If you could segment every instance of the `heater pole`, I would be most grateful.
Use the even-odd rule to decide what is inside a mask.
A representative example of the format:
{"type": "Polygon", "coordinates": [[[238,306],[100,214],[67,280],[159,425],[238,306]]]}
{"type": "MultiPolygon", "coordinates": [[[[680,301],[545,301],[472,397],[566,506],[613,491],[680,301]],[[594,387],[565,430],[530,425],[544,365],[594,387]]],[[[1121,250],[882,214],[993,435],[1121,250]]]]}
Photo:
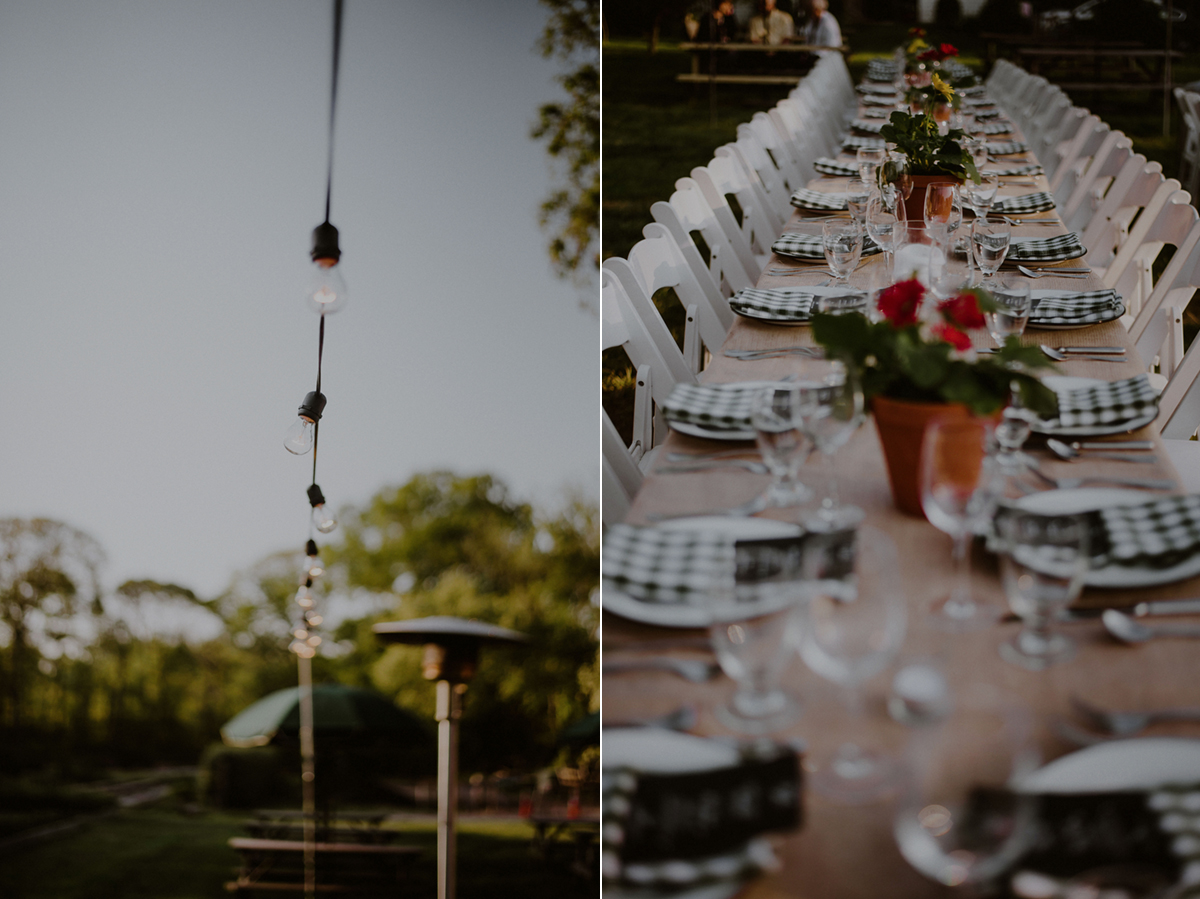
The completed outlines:
{"type": "Polygon", "coordinates": [[[438,860],[437,899],[456,899],[456,835],[455,830],[458,802],[458,730],[462,707],[462,694],[466,688],[466,684],[454,684],[447,680],[439,680],[436,684],[436,719],[438,723],[438,799],[437,838],[438,860]]]}

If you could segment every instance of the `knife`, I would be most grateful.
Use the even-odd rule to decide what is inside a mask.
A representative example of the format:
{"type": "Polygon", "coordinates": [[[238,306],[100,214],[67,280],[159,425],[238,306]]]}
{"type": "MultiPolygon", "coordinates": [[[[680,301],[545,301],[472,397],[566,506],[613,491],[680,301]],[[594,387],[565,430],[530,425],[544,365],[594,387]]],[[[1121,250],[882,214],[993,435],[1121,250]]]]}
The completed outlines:
{"type": "Polygon", "coordinates": [[[1103,346],[1095,347],[1073,346],[1060,346],[1054,348],[1061,352],[1070,353],[1103,354],[1123,354],[1126,352],[1125,348],[1117,346],[1103,346]]]}
{"type": "MultiPolygon", "coordinates": [[[[1180,615],[1200,613],[1200,599],[1192,599],[1143,602],[1129,608],[1122,609],[1126,614],[1136,617],[1180,615]]],[[[1055,619],[1062,621],[1079,621],[1099,618],[1106,609],[1102,607],[1063,610],[1055,619]]]]}
{"type": "Polygon", "coordinates": [[[1078,449],[1125,450],[1153,450],[1155,446],[1152,440],[1130,440],[1128,441],[1094,441],[1076,442],[1069,444],[1074,448],[1078,449]]]}

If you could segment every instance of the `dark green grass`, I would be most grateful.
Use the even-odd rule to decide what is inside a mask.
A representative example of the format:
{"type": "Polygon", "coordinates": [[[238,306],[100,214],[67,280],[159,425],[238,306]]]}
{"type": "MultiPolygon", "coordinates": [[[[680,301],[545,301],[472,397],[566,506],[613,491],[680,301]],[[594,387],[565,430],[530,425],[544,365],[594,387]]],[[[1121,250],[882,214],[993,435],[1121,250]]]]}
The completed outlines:
{"type": "MultiPolygon", "coordinates": [[[[222,884],[231,880],[240,859],[226,843],[231,836],[244,835],[241,816],[211,813],[188,817],[166,808],[126,811],[88,823],[81,831],[0,858],[0,895],[8,899],[214,899],[227,895],[222,884]]],[[[571,899],[595,896],[597,887],[572,876],[562,865],[550,864],[529,854],[532,827],[522,822],[467,821],[460,822],[458,837],[458,895],[463,899],[519,896],[528,899],[571,899]]],[[[424,848],[424,853],[411,868],[411,877],[405,896],[432,897],[436,894],[436,829],[431,821],[396,825],[403,833],[400,843],[424,848]]]]}

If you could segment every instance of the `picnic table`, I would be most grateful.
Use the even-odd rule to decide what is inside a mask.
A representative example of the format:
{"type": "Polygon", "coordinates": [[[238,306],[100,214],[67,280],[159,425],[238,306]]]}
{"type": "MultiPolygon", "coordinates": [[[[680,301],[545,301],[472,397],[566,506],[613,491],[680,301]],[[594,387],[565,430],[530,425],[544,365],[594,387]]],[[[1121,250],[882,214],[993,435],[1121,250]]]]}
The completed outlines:
{"type": "Polygon", "coordinates": [[[676,81],[688,83],[761,84],[795,84],[802,73],[798,69],[791,73],[718,73],[714,56],[709,73],[701,73],[700,68],[703,53],[717,52],[730,54],[747,53],[756,55],[767,54],[759,59],[765,61],[776,54],[809,54],[819,51],[829,50],[848,51],[848,47],[831,47],[794,43],[787,43],[774,45],[756,43],[684,42],[679,45],[681,49],[691,51],[691,72],[676,75],[676,81]]]}
{"type": "MultiPolygon", "coordinates": [[[[404,886],[409,865],[423,851],[418,847],[341,842],[316,842],[315,847],[317,892],[396,896],[404,886]]],[[[226,890],[240,895],[256,892],[304,892],[304,841],[233,836],[227,843],[241,855],[242,863],[235,880],[225,884],[226,890]]]]}
{"type": "Polygon", "coordinates": [[[1114,90],[1118,91],[1145,90],[1170,90],[1172,86],[1164,77],[1164,68],[1168,59],[1174,60],[1183,58],[1183,52],[1155,49],[1117,48],[1093,46],[1023,46],[1016,49],[1016,62],[1034,74],[1044,74],[1065,90],[1114,90]]]}
{"type": "Polygon", "coordinates": [[[551,858],[553,844],[559,841],[559,836],[570,836],[573,853],[568,865],[574,874],[593,880],[598,874],[599,865],[598,842],[600,830],[599,812],[586,812],[578,815],[571,815],[551,813],[535,813],[527,819],[535,831],[530,850],[543,859],[551,858]]]}

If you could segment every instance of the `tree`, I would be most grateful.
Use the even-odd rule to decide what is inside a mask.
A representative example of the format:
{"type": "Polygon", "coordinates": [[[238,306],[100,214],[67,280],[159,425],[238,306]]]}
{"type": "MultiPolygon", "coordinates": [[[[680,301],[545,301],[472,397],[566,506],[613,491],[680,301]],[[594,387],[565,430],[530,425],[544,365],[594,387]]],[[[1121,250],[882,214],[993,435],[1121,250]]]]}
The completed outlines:
{"type": "Polygon", "coordinates": [[[600,189],[599,180],[600,135],[599,82],[599,0],[541,0],[552,12],[538,45],[544,57],[556,57],[572,68],[557,79],[568,93],[568,101],[543,104],[539,109],[539,120],[532,130],[533,139],[546,139],[549,156],[565,163],[565,184],[555,189],[541,205],[540,223],[552,236],[548,247],[553,266],[559,275],[590,283],[589,273],[599,268],[598,242],[600,189]]]}

